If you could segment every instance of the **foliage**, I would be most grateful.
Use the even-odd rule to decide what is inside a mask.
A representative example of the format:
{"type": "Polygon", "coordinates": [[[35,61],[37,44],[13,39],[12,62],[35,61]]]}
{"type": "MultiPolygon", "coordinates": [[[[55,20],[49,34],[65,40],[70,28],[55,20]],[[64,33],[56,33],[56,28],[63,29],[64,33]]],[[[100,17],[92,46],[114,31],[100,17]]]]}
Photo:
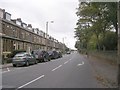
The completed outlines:
{"type": "Polygon", "coordinates": [[[110,50],[116,50],[117,49],[116,45],[117,47],[117,37],[115,33],[116,32],[111,32],[109,31],[105,34],[107,35],[103,38],[105,39],[101,38],[100,45],[101,49],[110,50]]]}
{"type": "Polygon", "coordinates": [[[12,53],[7,55],[8,58],[12,58],[18,53],[22,52],[26,52],[26,50],[15,50],[11,52],[12,53]]]}
{"type": "Polygon", "coordinates": [[[87,49],[108,50],[113,50],[117,49],[117,31],[118,33],[117,26],[117,3],[115,2],[84,2],[80,2],[79,7],[76,13],[79,18],[78,22],[76,23],[77,27],[75,29],[75,36],[77,39],[77,41],[75,47],[80,50],[81,49],[87,49]],[[116,33],[113,31],[114,29],[116,32],[116,33]]]}

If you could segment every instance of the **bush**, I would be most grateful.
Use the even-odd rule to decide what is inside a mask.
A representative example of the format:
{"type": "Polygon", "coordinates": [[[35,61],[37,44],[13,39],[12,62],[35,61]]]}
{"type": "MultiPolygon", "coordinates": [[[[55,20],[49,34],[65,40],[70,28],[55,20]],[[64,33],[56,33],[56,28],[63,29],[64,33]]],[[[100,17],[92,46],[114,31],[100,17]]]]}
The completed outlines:
{"type": "Polygon", "coordinates": [[[107,33],[106,31],[106,34],[104,38],[101,38],[100,42],[100,46],[101,50],[105,49],[106,50],[117,50],[117,36],[115,32],[108,31],[107,33]]]}
{"type": "Polygon", "coordinates": [[[8,58],[4,59],[5,61],[5,63],[12,63],[12,58],[8,58]]]}
{"type": "Polygon", "coordinates": [[[117,57],[117,51],[91,51],[89,54],[92,56],[97,58],[101,60],[102,59],[113,63],[117,63],[117,59],[118,55],[117,57]]]}
{"type": "Polygon", "coordinates": [[[12,53],[7,55],[8,58],[12,58],[18,53],[22,52],[26,52],[26,50],[15,50],[11,52],[12,53]]]}

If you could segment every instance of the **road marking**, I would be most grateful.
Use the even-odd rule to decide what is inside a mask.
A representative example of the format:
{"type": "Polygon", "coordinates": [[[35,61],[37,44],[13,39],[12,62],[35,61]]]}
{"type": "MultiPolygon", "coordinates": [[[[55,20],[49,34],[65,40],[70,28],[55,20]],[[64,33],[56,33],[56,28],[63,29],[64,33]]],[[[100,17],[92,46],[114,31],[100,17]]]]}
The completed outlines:
{"type": "Polygon", "coordinates": [[[11,71],[9,70],[11,69],[7,68],[8,71],[11,71]]]}
{"type": "Polygon", "coordinates": [[[17,69],[22,69],[20,68],[14,68],[17,69]]]}
{"type": "Polygon", "coordinates": [[[71,58],[70,61],[72,60],[71,58]]]}
{"type": "Polygon", "coordinates": [[[46,62],[41,62],[43,63],[38,63],[41,64],[46,64],[46,62]]]}
{"type": "Polygon", "coordinates": [[[57,60],[51,60],[53,62],[57,60]]]}
{"type": "Polygon", "coordinates": [[[31,66],[26,66],[28,67],[22,67],[25,68],[29,68],[31,66]]]}
{"type": "Polygon", "coordinates": [[[83,64],[84,64],[83,60],[82,63],[83,64]]]}
{"type": "Polygon", "coordinates": [[[17,90],[26,86],[40,79],[44,77],[46,75],[41,75],[41,76],[25,84],[21,86],[16,89],[17,90]]]}
{"type": "Polygon", "coordinates": [[[83,60],[82,63],[78,64],[77,66],[83,65],[84,64],[83,60]]]}
{"type": "Polygon", "coordinates": [[[3,71],[2,73],[11,72],[9,71],[3,71]]]}
{"type": "Polygon", "coordinates": [[[52,71],[54,71],[62,66],[63,65],[59,65],[59,66],[53,69],[52,71]]]}
{"type": "Polygon", "coordinates": [[[67,64],[69,62],[67,61],[63,64],[67,64]]]}

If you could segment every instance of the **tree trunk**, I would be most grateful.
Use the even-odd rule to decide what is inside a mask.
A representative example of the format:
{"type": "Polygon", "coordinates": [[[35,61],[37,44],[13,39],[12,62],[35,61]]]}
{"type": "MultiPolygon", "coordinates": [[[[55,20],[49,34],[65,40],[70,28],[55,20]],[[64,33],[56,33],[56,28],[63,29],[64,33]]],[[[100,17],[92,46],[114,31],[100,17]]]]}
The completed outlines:
{"type": "Polygon", "coordinates": [[[113,22],[114,28],[115,26],[116,34],[117,36],[118,34],[118,27],[117,22],[113,22]]]}
{"type": "Polygon", "coordinates": [[[99,41],[99,35],[96,35],[97,39],[97,50],[99,51],[100,50],[99,41]]]}

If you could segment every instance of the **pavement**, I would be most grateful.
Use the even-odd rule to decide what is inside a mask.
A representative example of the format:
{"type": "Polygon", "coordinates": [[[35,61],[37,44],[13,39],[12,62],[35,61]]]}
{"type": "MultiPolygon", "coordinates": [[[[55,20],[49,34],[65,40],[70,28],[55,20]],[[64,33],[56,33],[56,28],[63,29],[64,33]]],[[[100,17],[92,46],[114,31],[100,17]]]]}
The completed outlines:
{"type": "Polygon", "coordinates": [[[96,57],[89,56],[89,58],[85,56],[83,57],[86,57],[89,62],[93,68],[95,73],[95,76],[96,78],[99,82],[100,83],[106,87],[111,88],[116,88],[117,86],[117,61],[114,62],[114,63],[109,60],[101,59],[100,59],[96,57]]]}
{"type": "Polygon", "coordinates": [[[0,66],[0,69],[3,68],[1,69],[5,68],[12,67],[12,63],[8,63],[10,64],[4,64],[0,66]]]}
{"type": "Polygon", "coordinates": [[[84,56],[77,53],[75,53],[67,55],[62,58],[52,60],[48,62],[36,64],[35,65],[31,65],[28,67],[9,67],[9,69],[5,69],[4,67],[2,74],[2,87],[5,88],[14,88],[18,90],[18,89],[25,88],[105,88],[105,86],[104,86],[98,82],[99,81],[95,78],[94,71],[93,67],[92,67],[87,58],[84,57],[84,56]]]}

